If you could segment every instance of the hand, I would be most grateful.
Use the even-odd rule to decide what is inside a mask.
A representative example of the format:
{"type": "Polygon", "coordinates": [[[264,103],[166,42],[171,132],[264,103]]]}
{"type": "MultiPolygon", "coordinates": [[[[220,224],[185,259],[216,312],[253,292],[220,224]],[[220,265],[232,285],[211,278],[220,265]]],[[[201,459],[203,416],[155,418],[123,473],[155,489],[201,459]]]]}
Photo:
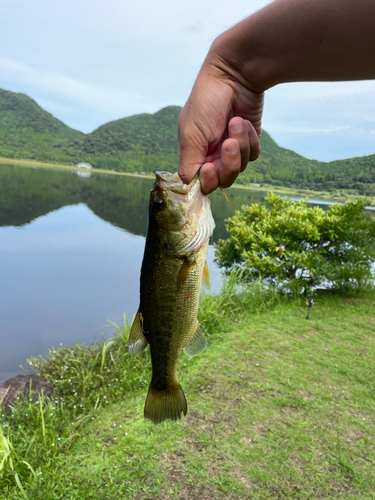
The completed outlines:
{"type": "Polygon", "coordinates": [[[184,183],[189,183],[200,168],[201,189],[206,194],[215,190],[219,185],[224,188],[232,185],[237,176],[246,168],[248,162],[256,160],[260,153],[259,137],[261,133],[261,123],[264,95],[250,90],[215,66],[205,62],[199,74],[192,90],[191,94],[180,115],[178,132],[180,160],[179,165],[179,174],[184,183]]]}

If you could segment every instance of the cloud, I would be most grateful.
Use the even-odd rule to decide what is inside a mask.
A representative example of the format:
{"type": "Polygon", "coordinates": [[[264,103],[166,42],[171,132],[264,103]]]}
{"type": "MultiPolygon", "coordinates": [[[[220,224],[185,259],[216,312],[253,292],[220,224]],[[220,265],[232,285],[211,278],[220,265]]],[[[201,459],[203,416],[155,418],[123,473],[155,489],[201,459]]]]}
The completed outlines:
{"type": "MultiPolygon", "coordinates": [[[[217,35],[270,2],[270,0],[234,0],[229,9],[227,0],[191,0],[187,2],[173,2],[169,0],[134,2],[119,0],[65,0],[61,2],[38,0],[37,5],[29,0],[0,0],[2,27],[0,31],[1,56],[0,63],[0,87],[30,95],[46,109],[72,127],[88,132],[104,122],[143,112],[152,113],[170,104],[184,105],[211,43],[217,35]]],[[[375,115],[375,81],[341,82],[291,83],[277,86],[267,91],[263,126],[281,145],[306,148],[309,142],[316,143],[320,137],[327,136],[327,148],[340,154],[342,149],[351,146],[351,154],[367,153],[373,143],[373,134],[375,115]]]]}
{"type": "Polygon", "coordinates": [[[103,85],[81,81],[58,72],[34,68],[20,62],[3,58],[0,58],[0,69],[6,76],[7,81],[15,82],[18,84],[23,84],[28,87],[33,87],[39,90],[72,100],[82,105],[105,112],[118,110],[119,106],[124,102],[141,103],[143,97],[141,93],[131,92],[103,85]]]}
{"type": "Polygon", "coordinates": [[[293,101],[297,101],[306,100],[306,101],[319,100],[330,98],[336,99],[342,97],[361,95],[365,94],[374,95],[375,91],[375,81],[369,80],[364,81],[327,82],[303,82],[282,84],[268,91],[268,94],[275,94],[279,92],[283,94],[284,98],[287,98],[293,101]]]}
{"type": "Polygon", "coordinates": [[[80,113],[81,111],[79,108],[59,103],[53,100],[42,98],[35,98],[34,100],[44,109],[48,110],[52,114],[56,113],[56,115],[70,113],[68,114],[76,115],[80,113]]]}
{"type": "Polygon", "coordinates": [[[335,133],[342,130],[347,130],[350,128],[349,125],[342,126],[320,127],[314,127],[294,126],[290,126],[283,124],[269,124],[274,132],[284,132],[303,133],[301,134],[310,133],[315,133],[319,134],[322,133],[335,133]]]}

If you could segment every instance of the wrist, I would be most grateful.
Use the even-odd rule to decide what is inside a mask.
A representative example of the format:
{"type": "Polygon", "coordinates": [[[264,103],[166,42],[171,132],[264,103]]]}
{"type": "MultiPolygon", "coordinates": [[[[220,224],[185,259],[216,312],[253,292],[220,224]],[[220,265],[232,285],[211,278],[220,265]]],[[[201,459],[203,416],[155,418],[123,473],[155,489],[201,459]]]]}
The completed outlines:
{"type": "Polygon", "coordinates": [[[270,57],[265,49],[257,22],[253,22],[253,15],[220,35],[215,39],[211,46],[204,63],[206,70],[232,82],[239,83],[250,91],[257,93],[261,93],[273,86],[283,82],[279,78],[276,61],[273,57],[270,57]]]}

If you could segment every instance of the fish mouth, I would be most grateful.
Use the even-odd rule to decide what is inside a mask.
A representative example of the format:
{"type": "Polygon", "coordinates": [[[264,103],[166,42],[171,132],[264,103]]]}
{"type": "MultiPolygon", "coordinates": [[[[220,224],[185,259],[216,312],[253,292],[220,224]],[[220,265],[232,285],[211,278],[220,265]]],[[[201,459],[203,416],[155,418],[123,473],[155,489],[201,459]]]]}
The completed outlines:
{"type": "Polygon", "coordinates": [[[165,192],[169,202],[173,205],[180,205],[182,204],[189,207],[189,212],[195,212],[201,203],[201,200],[204,195],[203,194],[200,187],[199,172],[197,173],[189,184],[184,184],[178,174],[179,173],[170,173],[166,171],[156,171],[156,182],[153,191],[156,195],[161,190],[165,192]]]}
{"type": "Polygon", "coordinates": [[[183,183],[177,172],[172,174],[166,171],[156,171],[156,183],[163,189],[171,193],[182,195],[188,195],[193,189],[196,184],[200,185],[199,178],[199,174],[197,173],[189,184],[183,183]]]}

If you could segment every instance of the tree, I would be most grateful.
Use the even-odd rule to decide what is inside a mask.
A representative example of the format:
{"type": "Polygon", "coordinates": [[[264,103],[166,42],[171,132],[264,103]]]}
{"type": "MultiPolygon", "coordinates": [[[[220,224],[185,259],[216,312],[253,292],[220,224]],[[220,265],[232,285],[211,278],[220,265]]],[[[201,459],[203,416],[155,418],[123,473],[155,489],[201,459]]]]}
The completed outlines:
{"type": "Polygon", "coordinates": [[[327,211],[317,207],[307,207],[306,199],[297,202],[269,193],[266,199],[267,205],[257,204],[245,206],[232,217],[227,220],[226,226],[231,236],[226,240],[220,240],[217,246],[216,260],[220,266],[229,270],[238,267],[249,271],[249,279],[257,279],[261,277],[271,283],[278,284],[285,290],[306,291],[319,284],[335,289],[359,288],[373,279],[372,266],[375,261],[375,221],[369,213],[364,210],[367,201],[363,198],[341,204],[332,204],[327,211]]]}

